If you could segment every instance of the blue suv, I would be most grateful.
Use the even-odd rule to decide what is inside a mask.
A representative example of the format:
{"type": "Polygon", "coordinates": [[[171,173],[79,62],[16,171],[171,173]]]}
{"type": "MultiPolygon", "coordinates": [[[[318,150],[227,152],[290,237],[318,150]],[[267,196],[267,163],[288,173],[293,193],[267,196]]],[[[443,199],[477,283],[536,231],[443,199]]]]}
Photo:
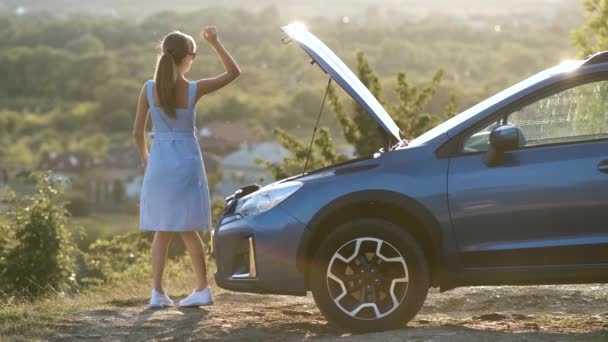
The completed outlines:
{"type": "Polygon", "coordinates": [[[221,288],[247,292],[304,295],[310,290],[320,310],[329,321],[356,331],[372,331],[397,327],[412,319],[424,303],[429,287],[438,287],[443,291],[462,286],[584,283],[608,281],[608,52],[599,53],[578,61],[567,62],[534,75],[469,109],[409,142],[404,139],[395,123],[368,90],[332,51],[301,25],[288,25],[282,30],[372,116],[393,142],[375,154],[281,180],[261,188],[255,185],[240,189],[226,200],[225,212],[214,232],[214,248],[217,260],[216,282],[221,288]]]}

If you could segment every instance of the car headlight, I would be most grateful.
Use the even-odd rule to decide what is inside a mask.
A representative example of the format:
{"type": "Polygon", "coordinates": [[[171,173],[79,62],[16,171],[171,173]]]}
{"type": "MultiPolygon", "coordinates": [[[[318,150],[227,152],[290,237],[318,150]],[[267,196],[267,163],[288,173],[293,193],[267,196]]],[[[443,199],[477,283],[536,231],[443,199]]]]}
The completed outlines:
{"type": "Polygon", "coordinates": [[[302,187],[302,183],[298,181],[289,181],[284,183],[272,184],[239,199],[234,212],[244,217],[257,214],[270,209],[276,206],[302,187]]]}

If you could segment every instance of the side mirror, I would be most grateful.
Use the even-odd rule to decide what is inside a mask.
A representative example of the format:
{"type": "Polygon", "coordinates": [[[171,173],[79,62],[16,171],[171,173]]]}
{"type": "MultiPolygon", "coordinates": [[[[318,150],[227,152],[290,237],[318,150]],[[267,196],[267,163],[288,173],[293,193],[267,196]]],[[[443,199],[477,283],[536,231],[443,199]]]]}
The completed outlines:
{"type": "Polygon", "coordinates": [[[523,138],[523,134],[519,128],[510,124],[506,124],[496,128],[489,134],[489,145],[490,145],[485,157],[485,164],[489,167],[493,167],[502,164],[504,160],[504,153],[518,148],[523,138]]]}

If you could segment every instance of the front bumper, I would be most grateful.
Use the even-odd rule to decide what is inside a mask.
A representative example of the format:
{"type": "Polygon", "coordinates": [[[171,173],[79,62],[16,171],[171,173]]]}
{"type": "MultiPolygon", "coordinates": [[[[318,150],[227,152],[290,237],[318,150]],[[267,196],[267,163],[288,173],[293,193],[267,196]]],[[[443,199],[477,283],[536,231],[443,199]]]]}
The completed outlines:
{"type": "Polygon", "coordinates": [[[214,276],[217,284],[224,289],[247,292],[299,295],[306,295],[305,275],[296,268],[297,250],[303,234],[307,233],[307,227],[285,211],[280,205],[265,212],[255,215],[234,220],[229,216],[223,218],[216,229],[213,236],[214,252],[217,263],[217,271],[214,276]]]}

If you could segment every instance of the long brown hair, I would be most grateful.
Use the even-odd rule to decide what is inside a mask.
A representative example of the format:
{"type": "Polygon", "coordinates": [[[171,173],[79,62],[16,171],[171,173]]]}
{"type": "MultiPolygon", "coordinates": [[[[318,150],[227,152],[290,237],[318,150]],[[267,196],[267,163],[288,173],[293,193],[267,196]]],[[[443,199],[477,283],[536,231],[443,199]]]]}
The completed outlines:
{"type": "Polygon", "coordinates": [[[194,52],[195,46],[194,39],[190,36],[179,31],[174,31],[165,36],[161,44],[161,54],[158,59],[157,65],[154,77],[160,105],[160,106],[170,118],[176,118],[176,102],[175,87],[178,75],[178,66],[184,57],[194,52]]]}

